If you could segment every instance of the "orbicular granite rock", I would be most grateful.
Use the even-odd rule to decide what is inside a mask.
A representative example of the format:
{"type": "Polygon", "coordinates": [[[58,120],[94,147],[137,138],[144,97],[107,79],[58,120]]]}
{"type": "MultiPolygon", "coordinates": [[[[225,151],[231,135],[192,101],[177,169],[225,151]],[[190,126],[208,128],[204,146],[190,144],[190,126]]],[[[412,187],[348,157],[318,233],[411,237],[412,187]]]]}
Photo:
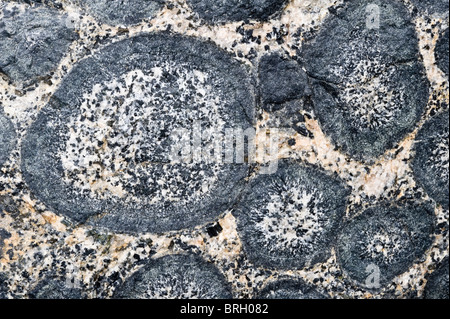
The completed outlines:
{"type": "Polygon", "coordinates": [[[325,261],[330,255],[331,249],[337,230],[344,215],[349,191],[340,180],[315,167],[297,163],[293,161],[281,161],[275,174],[257,176],[250,184],[249,190],[242,198],[236,210],[238,222],[238,230],[242,240],[244,249],[248,257],[255,265],[280,269],[292,269],[301,268],[325,261]]]}
{"type": "Polygon", "coordinates": [[[8,292],[8,288],[6,284],[7,277],[5,273],[0,273],[0,299],[7,299],[8,295],[7,297],[8,292]]]}
{"type": "Polygon", "coordinates": [[[11,234],[4,229],[0,228],[0,257],[2,256],[4,248],[4,240],[5,240],[11,237],[11,234]]]}
{"type": "Polygon", "coordinates": [[[305,72],[299,63],[278,53],[264,55],[260,60],[258,66],[258,80],[259,106],[265,111],[270,113],[270,118],[267,123],[268,127],[287,128],[292,128],[301,135],[312,137],[312,134],[306,129],[304,116],[299,112],[307,110],[311,112],[312,106],[308,78],[305,72]]]}
{"type": "Polygon", "coordinates": [[[305,43],[303,51],[307,72],[314,80],[312,85],[315,112],[325,133],[330,136],[334,143],[345,152],[357,159],[371,161],[392,148],[413,129],[423,113],[429,97],[429,85],[423,66],[419,60],[418,40],[408,11],[400,1],[362,0],[346,1],[342,8],[337,8],[325,21],[318,35],[313,39],[305,43]]]}
{"type": "Polygon", "coordinates": [[[327,297],[317,291],[312,287],[306,284],[300,280],[281,280],[276,282],[271,283],[257,294],[257,299],[282,299],[286,300],[293,299],[327,299],[327,297]]]}
{"type": "Polygon", "coordinates": [[[270,114],[270,119],[266,122],[267,127],[284,129],[291,128],[301,135],[310,138],[314,137],[312,133],[308,130],[305,124],[305,117],[302,113],[302,111],[312,111],[312,104],[309,96],[306,96],[300,99],[287,102],[281,105],[271,105],[276,108],[280,107],[280,109],[274,110],[275,109],[270,110],[270,105],[267,110],[270,114]]]}
{"type": "Polygon", "coordinates": [[[238,21],[252,19],[265,21],[275,14],[283,9],[287,2],[286,0],[186,0],[191,7],[201,18],[213,23],[217,22],[238,21]]]}
{"type": "Polygon", "coordinates": [[[259,88],[260,98],[263,109],[270,111],[276,111],[283,107],[285,103],[294,100],[299,99],[303,97],[308,84],[307,75],[296,61],[290,60],[276,53],[262,56],[258,68],[259,88]]]}
{"type": "Polygon", "coordinates": [[[190,255],[173,255],[150,261],[149,264],[139,270],[126,280],[124,284],[116,289],[112,298],[119,299],[229,299],[232,297],[230,285],[225,280],[224,276],[219,272],[217,268],[196,256],[190,255]]]}
{"type": "Polygon", "coordinates": [[[247,129],[253,126],[254,104],[251,83],[243,66],[212,44],[167,33],[136,36],[107,46],[94,56],[81,61],[66,78],[29,130],[22,146],[22,167],[26,181],[36,196],[55,212],[63,215],[75,222],[82,222],[120,232],[161,232],[191,227],[212,220],[231,206],[241,192],[248,174],[248,164],[225,163],[221,151],[211,152],[216,144],[221,145],[224,131],[229,128],[247,129]]]}
{"type": "Polygon", "coordinates": [[[418,9],[423,12],[430,14],[436,14],[447,15],[448,17],[449,5],[449,1],[447,0],[411,0],[412,4],[418,9]]]}
{"type": "MultiPolygon", "coordinates": [[[[58,9],[61,9],[62,7],[62,2],[65,0],[9,0],[9,2],[14,2],[22,4],[33,5],[38,6],[43,5],[58,9]]],[[[2,2],[8,2],[8,0],[4,1],[2,2]]]]}
{"type": "Polygon", "coordinates": [[[163,7],[165,0],[80,0],[75,0],[74,2],[85,7],[87,11],[101,22],[112,25],[131,25],[139,23],[142,19],[154,17],[157,12],[163,7]]]}
{"type": "MultiPolygon", "coordinates": [[[[448,3],[439,0],[0,0],[0,298],[106,298],[234,298],[315,299],[448,298],[448,84],[442,76],[448,74],[448,3]],[[241,139],[231,139],[226,129],[247,130],[241,139]],[[251,146],[255,132],[256,161],[243,146],[251,146]]],[[[180,307],[164,308],[166,318],[179,318],[180,307]]],[[[149,308],[147,315],[156,318],[157,308],[149,308]]]]}
{"type": "Polygon", "coordinates": [[[69,281],[59,278],[50,278],[45,279],[38,283],[34,289],[29,293],[28,297],[31,299],[82,299],[82,293],[81,289],[73,287],[69,281]]]}
{"type": "Polygon", "coordinates": [[[408,270],[411,265],[422,256],[430,246],[433,239],[432,234],[434,230],[434,208],[427,204],[419,205],[392,206],[382,205],[370,208],[351,220],[343,227],[338,239],[338,245],[337,249],[338,261],[346,275],[355,283],[360,286],[371,289],[379,289],[390,282],[397,276],[408,270]]]}
{"type": "Polygon", "coordinates": [[[424,294],[424,298],[429,299],[449,299],[449,261],[448,256],[441,264],[438,269],[435,270],[428,278],[427,284],[425,288],[424,294]]]}
{"type": "Polygon", "coordinates": [[[4,114],[2,110],[0,110],[0,167],[4,164],[15,144],[16,138],[16,134],[14,126],[8,118],[4,114]]]}
{"type": "Polygon", "coordinates": [[[428,121],[418,133],[414,147],[415,155],[412,162],[412,167],[416,177],[417,182],[426,189],[427,194],[446,209],[449,209],[449,195],[448,191],[449,185],[449,114],[447,110],[428,121]]]}
{"type": "Polygon", "coordinates": [[[447,77],[449,76],[449,29],[447,28],[440,36],[435,49],[436,62],[439,68],[444,72],[447,77]]]}
{"type": "Polygon", "coordinates": [[[16,84],[31,84],[49,75],[55,68],[66,53],[69,46],[77,37],[77,34],[71,29],[66,26],[66,17],[54,9],[39,6],[35,7],[29,7],[23,10],[16,7],[9,7],[12,9],[8,9],[4,6],[0,5],[0,72],[8,76],[11,81],[16,84]]]}

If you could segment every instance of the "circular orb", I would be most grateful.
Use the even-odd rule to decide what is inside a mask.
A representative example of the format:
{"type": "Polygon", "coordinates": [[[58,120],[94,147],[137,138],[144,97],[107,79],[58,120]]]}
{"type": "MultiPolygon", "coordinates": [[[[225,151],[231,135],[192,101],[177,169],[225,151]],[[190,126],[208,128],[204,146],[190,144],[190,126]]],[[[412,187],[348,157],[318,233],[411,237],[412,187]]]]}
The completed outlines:
{"type": "Polygon", "coordinates": [[[88,12],[90,13],[101,22],[104,23],[115,26],[120,25],[132,25],[140,23],[144,19],[149,18],[153,18],[159,10],[163,7],[165,0],[82,0],[80,4],[86,7],[88,12]]]}
{"type": "Polygon", "coordinates": [[[429,95],[429,86],[424,67],[419,61],[420,57],[416,33],[408,11],[399,1],[357,0],[347,2],[326,19],[317,36],[303,46],[303,55],[307,72],[312,79],[314,109],[323,130],[341,150],[358,160],[371,162],[393,147],[413,129],[421,117],[427,104],[429,95]]]}
{"type": "Polygon", "coordinates": [[[277,53],[263,55],[259,62],[258,69],[259,94],[263,109],[269,112],[281,109],[285,104],[287,102],[300,99],[305,96],[305,91],[308,85],[308,79],[306,74],[299,63],[284,57],[277,53]]]}
{"type": "Polygon", "coordinates": [[[48,278],[38,283],[38,284],[28,295],[30,299],[82,299],[82,293],[81,289],[77,288],[70,287],[66,281],[62,279],[54,278],[48,278]]]}
{"type": "Polygon", "coordinates": [[[78,223],[84,223],[120,232],[163,232],[187,228],[211,221],[233,204],[244,185],[248,172],[248,164],[226,163],[215,160],[209,151],[212,145],[221,141],[221,133],[229,129],[245,129],[252,127],[254,114],[253,90],[245,69],[228,55],[212,44],[166,33],[139,36],[108,45],[93,56],[81,61],[68,75],[28,131],[22,146],[22,168],[26,182],[37,197],[55,212],[63,215],[78,223]],[[185,154],[174,162],[174,155],[185,154]],[[196,140],[200,149],[191,147],[196,140]],[[202,136],[196,133],[196,127],[202,136]]]}
{"type": "Polygon", "coordinates": [[[205,0],[187,0],[190,7],[203,19],[213,23],[220,22],[237,21],[241,21],[249,19],[253,19],[261,21],[266,21],[276,13],[282,10],[287,3],[287,0],[205,0]]]}
{"type": "Polygon", "coordinates": [[[303,268],[324,261],[329,258],[337,229],[344,215],[349,191],[341,181],[312,166],[308,166],[287,160],[279,162],[278,169],[274,174],[257,176],[250,184],[248,192],[244,195],[236,209],[238,228],[245,252],[249,259],[258,266],[281,269],[303,268]]]}
{"type": "Polygon", "coordinates": [[[126,280],[124,284],[116,289],[113,296],[114,299],[232,299],[231,288],[217,268],[196,256],[190,255],[172,255],[149,261],[148,265],[139,270],[126,280]]]}
{"type": "Polygon", "coordinates": [[[11,121],[5,116],[0,109],[0,166],[2,166],[5,162],[9,156],[15,144],[16,140],[16,133],[13,125],[11,121]]]}
{"type": "Polygon", "coordinates": [[[416,142],[413,149],[415,154],[412,163],[412,167],[418,183],[423,186],[428,195],[434,199],[438,203],[448,210],[449,208],[449,195],[448,191],[449,187],[449,115],[448,111],[444,111],[427,122],[417,135],[416,142]]]}
{"type": "Polygon", "coordinates": [[[389,207],[380,205],[366,210],[360,215],[349,221],[343,228],[338,238],[337,254],[339,263],[345,274],[358,285],[370,289],[378,289],[389,283],[397,276],[407,271],[412,264],[425,253],[432,243],[432,235],[434,228],[434,210],[429,205],[415,205],[400,207],[389,207]]]}
{"type": "Polygon", "coordinates": [[[435,48],[436,62],[439,68],[444,72],[447,77],[449,76],[449,29],[447,28],[440,36],[435,48]]]}
{"type": "Polygon", "coordinates": [[[0,72],[8,76],[14,84],[31,84],[43,79],[51,73],[57,66],[66,53],[72,41],[76,40],[78,36],[75,32],[67,27],[67,16],[60,14],[57,10],[40,6],[36,7],[29,7],[23,11],[16,8],[0,7],[0,14],[1,18],[0,29],[0,72]]]}
{"type": "Polygon", "coordinates": [[[258,293],[256,299],[282,299],[286,300],[307,299],[327,299],[327,297],[315,290],[316,289],[306,284],[300,280],[281,280],[269,284],[263,289],[258,293]]]}
{"type": "Polygon", "coordinates": [[[424,299],[449,299],[449,261],[448,256],[442,263],[439,268],[432,273],[428,278],[427,284],[425,288],[424,295],[424,299]]]}

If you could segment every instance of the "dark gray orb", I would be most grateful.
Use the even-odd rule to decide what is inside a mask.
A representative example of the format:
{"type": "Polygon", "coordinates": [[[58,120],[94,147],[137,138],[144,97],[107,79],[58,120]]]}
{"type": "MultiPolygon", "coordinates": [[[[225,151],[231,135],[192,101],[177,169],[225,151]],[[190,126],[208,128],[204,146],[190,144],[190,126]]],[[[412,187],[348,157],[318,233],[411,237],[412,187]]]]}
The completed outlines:
{"type": "Polygon", "coordinates": [[[159,10],[163,7],[165,0],[81,0],[83,1],[77,0],[75,1],[86,7],[87,11],[101,22],[116,26],[117,25],[131,25],[139,23],[142,20],[146,18],[153,18],[159,10]]]}
{"type": "Polygon", "coordinates": [[[287,0],[186,0],[191,7],[201,18],[213,23],[217,22],[236,21],[251,19],[259,20],[263,21],[267,20],[276,13],[282,10],[287,3],[287,0]]]}
{"type": "Polygon", "coordinates": [[[248,164],[221,162],[210,155],[208,147],[219,141],[222,133],[228,129],[246,129],[252,127],[254,114],[253,90],[245,68],[213,44],[166,33],[158,33],[138,36],[109,45],[95,55],[80,62],[63,81],[59,88],[28,131],[22,146],[22,168],[25,180],[35,195],[51,209],[75,222],[80,222],[120,232],[162,232],[187,228],[211,221],[231,206],[238,197],[248,175],[248,164]],[[173,161],[173,155],[183,154],[187,147],[188,153],[177,161],[173,161]],[[202,133],[201,139],[194,133],[196,126],[202,133]],[[197,139],[200,151],[192,146],[197,139]]]}
{"type": "Polygon", "coordinates": [[[270,111],[280,109],[284,103],[294,100],[299,99],[303,97],[308,83],[307,75],[296,61],[290,60],[276,53],[273,53],[262,57],[259,63],[258,70],[259,86],[260,98],[263,109],[270,111]]]}
{"type": "Polygon", "coordinates": [[[400,1],[362,0],[346,2],[327,18],[317,36],[304,44],[302,53],[307,71],[312,80],[314,109],[323,130],[341,150],[358,160],[372,161],[393,147],[413,129],[423,113],[429,97],[429,85],[423,65],[419,61],[418,42],[414,25],[410,20],[409,12],[400,1]]]}
{"type": "Polygon", "coordinates": [[[82,299],[82,293],[81,289],[73,287],[70,282],[63,279],[49,277],[39,282],[36,286],[27,296],[31,299],[82,299]]]}
{"type": "Polygon", "coordinates": [[[218,271],[216,267],[193,255],[172,255],[153,260],[126,280],[124,284],[116,289],[113,296],[114,299],[232,299],[231,286],[226,282],[224,276],[218,271]]]}
{"type": "Polygon", "coordinates": [[[61,14],[56,10],[42,6],[28,8],[23,12],[16,8],[10,9],[0,6],[0,15],[2,15],[0,22],[0,72],[8,76],[14,84],[31,84],[49,75],[56,67],[65,54],[70,44],[77,38],[77,34],[71,29],[67,27],[67,17],[61,14]]]}
{"type": "Polygon", "coordinates": [[[411,164],[417,181],[433,199],[446,209],[449,209],[449,116],[447,109],[427,122],[419,132],[416,139],[413,150],[415,154],[411,164]]]}
{"type": "Polygon", "coordinates": [[[370,208],[348,222],[343,228],[339,236],[337,249],[338,261],[344,272],[353,282],[362,287],[376,290],[391,282],[394,278],[408,270],[418,258],[422,256],[432,243],[434,227],[434,212],[433,207],[425,205],[407,205],[399,207],[391,207],[382,205],[370,208]]]}
{"type": "Polygon", "coordinates": [[[9,119],[5,116],[0,109],[0,166],[2,166],[5,162],[9,156],[15,144],[16,140],[16,134],[15,129],[13,125],[9,119]]]}
{"type": "Polygon", "coordinates": [[[286,300],[309,299],[327,299],[327,297],[319,292],[313,287],[306,284],[300,280],[281,280],[269,284],[257,294],[256,299],[279,299],[286,300]]]}
{"type": "MultiPolygon", "coordinates": [[[[436,45],[435,52],[436,58],[436,62],[439,68],[444,72],[447,77],[449,76],[449,30],[447,27],[446,31],[441,34],[439,39],[436,45]]],[[[447,3],[448,5],[448,0],[447,3]]]]}
{"type": "Polygon", "coordinates": [[[427,284],[425,288],[424,295],[424,299],[449,299],[449,261],[448,256],[441,264],[428,278],[427,284]]]}
{"type": "Polygon", "coordinates": [[[258,266],[280,269],[288,269],[301,268],[325,261],[330,255],[335,236],[346,209],[347,198],[349,191],[342,181],[315,167],[285,160],[279,163],[276,173],[269,175],[260,175],[250,182],[249,188],[237,207],[235,212],[238,222],[238,231],[242,240],[244,250],[251,262],[258,266]]]}
{"type": "Polygon", "coordinates": [[[435,14],[447,15],[448,17],[449,5],[449,1],[447,0],[411,0],[412,4],[421,12],[424,12],[432,15],[435,14]]]}

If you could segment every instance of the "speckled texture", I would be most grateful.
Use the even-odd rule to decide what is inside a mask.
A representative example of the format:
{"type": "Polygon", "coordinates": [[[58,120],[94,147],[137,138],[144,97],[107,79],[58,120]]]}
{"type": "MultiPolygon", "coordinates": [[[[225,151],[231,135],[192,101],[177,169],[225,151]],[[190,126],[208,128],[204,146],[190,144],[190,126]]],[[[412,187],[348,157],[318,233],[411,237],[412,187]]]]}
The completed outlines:
{"type": "Polygon", "coordinates": [[[187,0],[188,3],[197,14],[202,18],[212,23],[228,21],[238,21],[251,19],[266,20],[282,9],[285,5],[287,1],[285,0],[187,0]]]}
{"type": "Polygon", "coordinates": [[[5,116],[0,109],[0,166],[2,166],[9,156],[11,151],[14,147],[14,143],[16,142],[16,134],[15,129],[12,122],[5,116]]]}
{"type": "Polygon", "coordinates": [[[5,240],[11,237],[11,234],[5,230],[4,229],[0,229],[0,254],[4,253],[3,252],[2,250],[4,245],[4,240],[5,240]]]}
{"type": "Polygon", "coordinates": [[[253,263],[270,268],[287,269],[303,268],[325,261],[330,257],[332,244],[335,240],[336,232],[345,213],[348,191],[340,180],[329,176],[319,169],[289,161],[284,161],[279,164],[276,174],[258,176],[250,183],[248,191],[242,198],[236,209],[236,213],[238,221],[238,231],[242,239],[245,251],[253,263]]]}
{"type": "MultiPolygon", "coordinates": [[[[359,285],[369,286],[372,282],[367,280],[369,274],[374,271],[369,268],[375,266],[379,275],[379,281],[377,285],[382,286],[388,283],[396,276],[404,272],[418,259],[423,257],[426,250],[431,246],[434,229],[434,218],[432,208],[426,205],[416,205],[408,204],[398,207],[391,207],[383,205],[373,206],[350,221],[344,226],[338,239],[338,246],[337,251],[339,263],[348,276],[359,285]]],[[[367,287],[371,289],[380,287],[367,287]]]]}
{"type": "MultiPolygon", "coordinates": [[[[171,145],[178,142],[179,136],[172,137],[172,131],[184,129],[189,130],[195,122],[207,136],[224,132],[225,126],[250,128],[253,106],[251,85],[244,68],[211,45],[187,38],[162,33],[135,37],[108,46],[95,57],[84,60],[69,74],[29,130],[22,146],[22,168],[26,182],[33,189],[36,196],[53,209],[79,223],[86,223],[122,232],[163,232],[191,227],[211,220],[230,207],[236,199],[248,173],[247,164],[228,165],[213,162],[171,163],[171,145]],[[74,154],[79,154],[79,158],[71,159],[74,154]],[[116,100],[109,99],[113,93],[116,100]]],[[[206,144],[214,142],[210,138],[202,141],[206,144]]]]}
{"type": "Polygon", "coordinates": [[[175,255],[163,257],[150,263],[127,279],[127,281],[115,291],[113,298],[120,299],[203,299],[228,299],[232,297],[231,289],[217,269],[203,261],[202,259],[194,256],[175,255]]]}
{"type": "Polygon", "coordinates": [[[3,73],[14,83],[20,83],[29,84],[41,78],[42,79],[48,77],[50,72],[55,68],[66,53],[68,48],[72,41],[76,39],[76,33],[71,29],[67,27],[67,16],[61,14],[57,11],[53,9],[42,7],[31,9],[27,8],[23,10],[13,8],[9,9],[2,4],[0,8],[0,74],[3,73]]]}
{"type": "Polygon", "coordinates": [[[424,294],[427,299],[449,299],[449,261],[447,257],[434,273],[429,276],[426,288],[424,294]]]}
{"type": "Polygon", "coordinates": [[[449,5],[449,1],[445,0],[410,0],[416,7],[418,10],[422,11],[422,13],[429,15],[447,15],[448,17],[449,5]]]}
{"type": "Polygon", "coordinates": [[[449,30],[447,27],[446,31],[441,34],[438,42],[436,45],[436,56],[437,64],[442,71],[447,75],[448,78],[449,74],[449,30]]]}
{"type": "Polygon", "coordinates": [[[65,279],[55,278],[49,277],[39,282],[40,283],[29,293],[28,297],[31,299],[82,299],[81,289],[75,288],[70,287],[71,283],[65,279]]]}
{"type": "Polygon", "coordinates": [[[425,124],[423,128],[419,131],[414,148],[413,170],[416,176],[418,183],[422,184],[428,194],[432,197],[447,210],[449,209],[449,172],[448,168],[449,164],[449,116],[448,112],[442,112],[425,124]]]}
{"type": "Polygon", "coordinates": [[[153,18],[156,13],[161,9],[165,0],[90,0],[72,0],[73,3],[85,8],[86,12],[90,13],[101,22],[111,25],[131,25],[139,23],[142,20],[146,18],[153,18]]]}
{"type": "Polygon", "coordinates": [[[285,103],[300,99],[305,96],[305,91],[308,85],[307,75],[296,61],[292,61],[276,53],[263,56],[259,62],[258,71],[259,89],[261,101],[261,105],[268,111],[274,111],[283,107],[285,103]]]}
{"type": "Polygon", "coordinates": [[[313,287],[306,285],[303,281],[287,280],[280,280],[280,281],[272,283],[265,287],[262,291],[258,293],[257,298],[260,299],[282,299],[286,300],[305,299],[326,299],[326,296],[316,291],[313,287]]]}
{"type": "MultiPolygon", "coordinates": [[[[11,125],[16,137],[7,140],[11,146],[0,169],[0,298],[112,298],[138,278],[137,284],[142,284],[149,274],[157,274],[160,263],[189,265],[185,258],[194,258],[201,279],[218,278],[232,298],[254,298],[266,293],[284,298],[303,298],[305,294],[329,298],[423,298],[448,297],[448,286],[449,212],[413,169],[420,134],[434,121],[449,112],[448,78],[441,61],[449,54],[441,40],[448,29],[448,14],[441,9],[440,1],[387,0],[374,2],[391,6],[392,20],[387,21],[381,16],[381,26],[390,25],[393,33],[371,30],[392,41],[389,45],[366,47],[359,35],[350,40],[329,26],[339,16],[348,21],[356,21],[356,35],[364,33],[366,14],[363,1],[325,0],[290,0],[260,16],[244,14],[246,18],[204,19],[188,0],[168,0],[144,16],[124,8],[125,16],[113,16],[109,22],[88,7],[71,0],[0,0],[1,9],[39,18],[39,12],[51,10],[53,18],[36,24],[49,25],[56,21],[63,33],[50,33],[65,41],[56,49],[44,41],[43,50],[28,50],[26,55],[40,60],[50,50],[51,67],[42,71],[15,64],[22,77],[15,82],[7,72],[0,73],[0,113],[11,125]],[[249,186],[260,180],[261,188],[253,192],[263,194],[264,182],[274,176],[261,174],[267,162],[285,159],[294,163],[291,167],[310,167],[341,183],[348,191],[339,227],[329,234],[345,236],[359,220],[367,218],[367,212],[378,207],[414,207],[413,212],[425,206],[431,220],[421,218],[416,221],[429,225],[416,232],[419,241],[414,259],[404,258],[377,289],[365,287],[366,277],[356,277],[338,251],[338,241],[332,239],[324,257],[308,263],[284,263],[283,267],[255,262],[248,249],[237,207],[245,207],[249,186]],[[149,226],[148,219],[138,224],[127,220],[106,218],[119,217],[118,206],[107,207],[112,203],[136,202],[136,198],[147,200],[146,192],[157,189],[138,180],[146,171],[128,163],[142,162],[153,168],[148,156],[160,156],[164,153],[154,149],[164,135],[154,135],[162,121],[153,126],[143,125],[147,119],[162,116],[156,106],[173,107],[167,88],[189,79],[196,85],[178,91],[180,99],[196,93],[199,104],[214,105],[209,97],[217,95],[221,101],[236,101],[228,110],[236,113],[226,126],[244,122],[256,128],[255,141],[258,146],[267,144],[267,138],[278,129],[279,147],[275,153],[259,157],[239,175],[230,174],[219,182],[233,189],[222,206],[217,192],[199,203],[213,207],[191,220],[183,214],[149,226]],[[394,130],[379,140],[383,145],[368,143],[353,147],[353,153],[341,146],[345,143],[324,119],[323,108],[326,103],[317,96],[317,71],[326,70],[308,53],[317,39],[325,39],[313,47],[315,52],[329,52],[338,68],[342,64],[341,54],[352,59],[352,52],[364,54],[375,50],[376,56],[392,62],[388,68],[368,68],[368,76],[382,74],[384,89],[397,90],[410,104],[411,118],[397,115],[387,118],[393,127],[404,125],[401,132],[394,130]],[[52,195],[42,190],[62,192],[55,180],[76,194],[82,193],[91,201],[101,201],[105,209],[97,214],[80,206],[77,216],[54,206],[48,199],[52,195]],[[166,34],[152,45],[143,47],[149,54],[127,56],[124,52],[133,52],[140,41],[146,42],[166,34]],[[264,83],[268,77],[261,77],[262,63],[273,56],[276,67],[269,65],[268,74],[281,81],[264,83]],[[48,160],[23,156],[52,149],[52,144],[60,149],[48,160]],[[165,79],[160,72],[149,73],[153,55],[168,72],[165,79]],[[46,165],[52,170],[40,172],[41,179],[32,178],[27,167],[46,165]],[[171,54],[161,54],[183,43],[189,44],[187,50],[176,50],[184,65],[171,54]],[[161,80],[164,85],[138,88],[139,79],[151,81],[161,80]],[[191,58],[192,46],[202,52],[200,64],[191,58]],[[208,87],[204,74],[214,77],[220,85],[208,87]],[[62,123],[71,127],[57,136],[51,134],[62,123]],[[120,158],[118,170],[110,164],[108,155],[120,158]],[[32,148],[40,136],[53,138],[40,141],[45,148],[32,148]],[[132,59],[140,66],[117,71],[120,65],[133,66],[132,59]],[[103,126],[113,118],[124,125],[103,126]],[[96,157],[102,162],[90,163],[82,157],[96,157]],[[143,105],[139,96],[149,92],[143,105]],[[277,98],[269,104],[262,96],[277,98]],[[360,17],[349,8],[358,8],[360,17]],[[386,143],[386,136],[391,136],[392,142],[386,143]],[[290,71],[276,73],[284,67],[290,71]],[[123,143],[131,147],[122,151],[123,143]],[[201,68],[197,75],[190,71],[201,68]]],[[[365,99],[363,103],[349,105],[353,123],[364,123],[365,99]]],[[[393,210],[386,220],[411,221],[406,210],[393,210]]],[[[201,113],[184,111],[169,121],[173,126],[201,113]]],[[[290,202],[272,208],[276,221],[286,220],[285,210],[290,202]]],[[[160,203],[176,197],[178,188],[168,190],[160,203]]],[[[49,38],[48,30],[44,26],[36,35],[40,40],[49,38]]],[[[351,246],[358,237],[363,242],[369,240],[359,234],[346,242],[351,246]]],[[[372,256],[376,257],[380,245],[377,241],[371,247],[372,256]]],[[[128,216],[140,216],[130,203],[128,216]]],[[[295,217],[292,223],[313,231],[295,217]]],[[[345,84],[360,83],[357,77],[349,77],[345,84]]],[[[352,267],[359,270],[362,264],[355,257],[352,267]]],[[[154,297],[172,285],[163,284],[154,297]]],[[[358,98],[347,90],[347,101],[358,98]]],[[[20,56],[20,52],[9,50],[8,55],[20,56]]],[[[296,234],[290,238],[298,242],[302,237],[296,234]]],[[[349,75],[335,70],[334,76],[349,75]]],[[[396,256],[410,244],[403,244],[396,256]]],[[[280,231],[292,229],[292,225],[287,225],[280,231]]],[[[0,27],[7,18],[1,15],[0,27]]],[[[210,116],[204,123],[218,119],[210,116]]],[[[26,23],[17,27],[26,30],[26,23]]],[[[170,176],[161,170],[161,177],[170,176]]],[[[448,163],[442,170],[448,173],[448,163]]]]}
{"type": "Polygon", "coordinates": [[[360,160],[366,160],[377,158],[411,132],[423,113],[427,102],[429,92],[424,67],[420,62],[418,42],[406,8],[396,1],[383,1],[355,0],[350,2],[327,19],[317,37],[307,42],[303,50],[303,54],[308,72],[313,79],[313,97],[315,109],[325,133],[331,136],[335,144],[345,152],[360,160]],[[378,5],[382,18],[378,29],[366,28],[366,8],[369,4],[378,5]]]}

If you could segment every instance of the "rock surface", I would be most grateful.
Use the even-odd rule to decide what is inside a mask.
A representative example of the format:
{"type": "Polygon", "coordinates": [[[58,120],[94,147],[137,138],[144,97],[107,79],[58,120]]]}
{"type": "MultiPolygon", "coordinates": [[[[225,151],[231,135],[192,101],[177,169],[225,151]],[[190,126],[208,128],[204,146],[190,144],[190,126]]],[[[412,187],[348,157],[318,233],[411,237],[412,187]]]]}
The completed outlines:
{"type": "Polygon", "coordinates": [[[125,283],[115,291],[113,298],[120,299],[226,299],[230,299],[232,295],[229,286],[217,269],[198,258],[193,256],[177,255],[179,256],[169,256],[153,261],[127,279],[125,283]]]}
{"type": "Polygon", "coordinates": [[[202,18],[210,22],[237,21],[251,19],[262,20],[266,20],[282,9],[286,5],[287,1],[285,0],[210,0],[187,0],[187,1],[194,11],[202,18]]]}
{"type": "Polygon", "coordinates": [[[449,1],[445,0],[411,0],[411,1],[419,10],[428,14],[434,14],[447,15],[448,17],[449,7],[449,1]]]}
{"type": "Polygon", "coordinates": [[[441,35],[437,44],[436,49],[436,56],[437,64],[441,70],[445,73],[448,78],[449,74],[449,30],[447,27],[447,30],[441,34],[441,35]]]}
{"type": "Polygon", "coordinates": [[[29,297],[31,299],[82,299],[81,289],[76,288],[72,288],[67,281],[59,279],[48,278],[42,281],[30,292],[29,297]]]}
{"type": "Polygon", "coordinates": [[[432,207],[422,206],[411,206],[407,205],[402,207],[396,207],[376,206],[365,211],[360,215],[348,222],[339,236],[337,252],[339,262],[347,275],[359,285],[363,285],[372,289],[377,289],[387,284],[396,276],[404,272],[417,260],[422,257],[431,244],[434,222],[432,207]]]}
{"type": "Polygon", "coordinates": [[[13,148],[16,141],[16,136],[15,129],[9,118],[8,118],[0,111],[0,166],[2,166],[7,159],[10,153],[13,148]]]}
{"type": "Polygon", "coordinates": [[[398,2],[359,0],[348,2],[326,20],[318,36],[304,45],[303,53],[308,73],[314,80],[313,87],[313,97],[315,110],[324,130],[342,150],[360,160],[368,160],[376,158],[392,148],[412,130],[423,114],[429,96],[429,87],[424,68],[419,61],[419,51],[417,37],[406,8],[398,2]],[[378,14],[373,26],[369,23],[367,10],[370,6],[376,6],[378,14]]]}
{"type": "Polygon", "coordinates": [[[112,25],[131,25],[139,23],[144,19],[153,18],[158,11],[163,7],[165,0],[86,0],[75,0],[74,3],[81,6],[84,6],[89,13],[93,14],[95,18],[104,23],[112,25]]]}
{"type": "Polygon", "coordinates": [[[76,33],[71,29],[66,26],[67,22],[67,18],[56,10],[44,7],[33,7],[23,10],[13,7],[11,9],[3,8],[0,4],[0,73],[4,73],[14,84],[29,84],[44,78],[55,68],[66,53],[69,46],[77,37],[76,33]]]}
{"type": "Polygon", "coordinates": [[[326,297],[315,290],[311,287],[306,285],[301,281],[287,280],[282,280],[270,284],[259,293],[258,298],[261,299],[281,299],[286,300],[293,299],[326,299],[326,297]]]}
{"type": "Polygon", "coordinates": [[[445,2],[404,0],[177,1],[0,0],[0,298],[76,298],[99,299],[122,298],[301,298],[364,299],[448,298],[449,213],[448,190],[448,113],[448,15],[445,2]]]}
{"type": "Polygon", "coordinates": [[[323,262],[330,257],[332,244],[335,238],[335,234],[345,213],[348,191],[342,182],[313,167],[304,166],[294,162],[284,161],[279,164],[276,174],[270,175],[262,175],[255,178],[250,184],[248,193],[244,195],[236,210],[236,214],[238,221],[238,230],[241,235],[245,250],[251,261],[258,265],[262,265],[269,268],[291,269],[314,265],[319,262],[323,262]]]}
{"type": "Polygon", "coordinates": [[[77,222],[90,224],[121,232],[162,232],[192,227],[210,221],[232,205],[243,186],[243,180],[248,174],[247,164],[225,164],[203,159],[172,161],[172,145],[186,139],[190,157],[196,156],[197,149],[191,149],[190,138],[197,126],[204,136],[200,141],[199,149],[218,140],[218,134],[229,128],[241,127],[245,130],[252,125],[253,104],[250,83],[243,67],[212,45],[188,38],[161,33],[133,38],[110,45],[96,55],[80,63],[63,82],[47,107],[42,110],[38,118],[29,131],[22,148],[24,178],[38,197],[50,207],[77,222]],[[76,141],[90,141],[78,145],[76,141]]]}
{"type": "Polygon", "coordinates": [[[447,258],[441,265],[438,269],[435,270],[428,279],[427,285],[425,291],[425,297],[428,299],[449,299],[449,262],[447,258]]]}
{"type": "Polygon", "coordinates": [[[447,210],[449,209],[449,196],[448,192],[449,184],[449,172],[448,168],[449,164],[449,116],[448,112],[443,112],[425,124],[421,131],[418,134],[414,148],[415,152],[415,156],[413,162],[412,167],[418,182],[424,187],[428,194],[447,210]]]}
{"type": "Polygon", "coordinates": [[[271,105],[269,111],[279,109],[281,104],[294,100],[302,98],[308,85],[308,80],[306,74],[298,63],[284,58],[278,54],[270,54],[262,57],[259,63],[259,87],[262,105],[266,107],[271,105]]]}

